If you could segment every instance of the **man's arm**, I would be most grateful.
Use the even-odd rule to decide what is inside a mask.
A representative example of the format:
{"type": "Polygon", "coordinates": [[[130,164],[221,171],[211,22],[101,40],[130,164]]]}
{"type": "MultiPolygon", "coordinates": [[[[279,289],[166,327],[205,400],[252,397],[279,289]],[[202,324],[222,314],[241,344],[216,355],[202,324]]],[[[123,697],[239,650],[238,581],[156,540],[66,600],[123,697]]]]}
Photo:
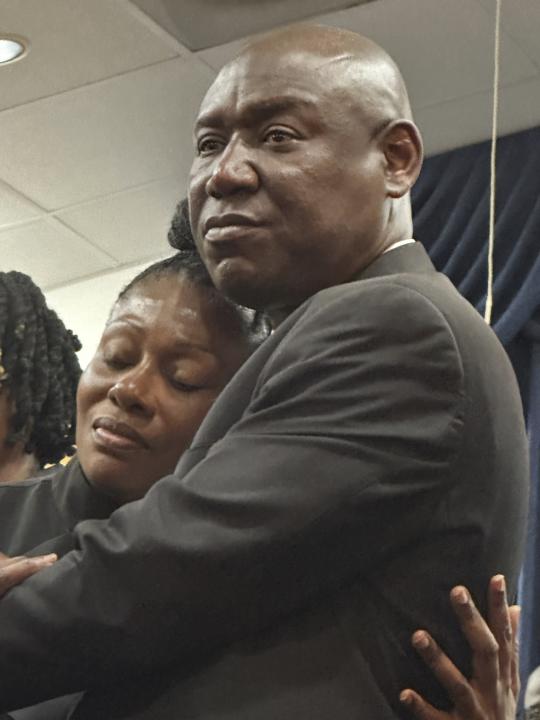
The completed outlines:
{"type": "Polygon", "coordinates": [[[515,720],[517,700],[520,687],[518,653],[519,606],[508,608],[503,576],[496,576],[491,579],[488,591],[488,626],[475,607],[469,594],[465,588],[457,587],[452,590],[450,597],[453,608],[473,653],[473,676],[469,682],[426,631],[418,631],[412,638],[413,645],[447,691],[454,704],[452,712],[444,712],[436,709],[417,693],[409,689],[403,691],[400,698],[419,720],[515,720]]]}
{"type": "Polygon", "coordinates": [[[371,285],[365,292],[347,291],[328,296],[305,311],[263,370],[251,405],[242,418],[186,476],[164,478],[141,500],[119,509],[108,521],[82,522],[75,531],[76,550],[14,590],[0,603],[0,676],[6,679],[0,690],[0,710],[126,679],[175,662],[189,663],[270,624],[354,579],[378,562],[381,556],[421,537],[448,482],[447,467],[458,451],[462,430],[462,369],[453,336],[439,312],[422,296],[406,288],[371,285]]]}

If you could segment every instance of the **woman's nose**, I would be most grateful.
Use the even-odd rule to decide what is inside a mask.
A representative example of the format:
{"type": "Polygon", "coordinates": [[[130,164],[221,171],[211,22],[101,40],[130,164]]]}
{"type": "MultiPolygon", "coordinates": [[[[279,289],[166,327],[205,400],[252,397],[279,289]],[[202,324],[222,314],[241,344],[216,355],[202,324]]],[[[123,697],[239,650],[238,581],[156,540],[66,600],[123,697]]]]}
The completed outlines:
{"type": "Polygon", "coordinates": [[[152,416],[154,409],[153,396],[151,378],[149,378],[147,373],[138,371],[126,374],[115,383],[109,390],[107,394],[108,398],[116,405],[125,412],[136,413],[148,416],[152,416]]]}

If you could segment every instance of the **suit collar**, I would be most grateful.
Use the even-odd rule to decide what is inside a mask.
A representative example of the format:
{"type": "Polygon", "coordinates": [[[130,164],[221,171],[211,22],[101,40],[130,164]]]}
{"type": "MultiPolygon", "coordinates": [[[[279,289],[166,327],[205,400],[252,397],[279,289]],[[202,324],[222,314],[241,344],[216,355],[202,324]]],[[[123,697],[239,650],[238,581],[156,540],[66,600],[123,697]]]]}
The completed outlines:
{"type": "Polygon", "coordinates": [[[405,273],[422,274],[436,272],[435,268],[423,246],[418,242],[400,246],[381,255],[377,258],[367,267],[355,276],[354,280],[361,280],[398,273],[405,273]]]}

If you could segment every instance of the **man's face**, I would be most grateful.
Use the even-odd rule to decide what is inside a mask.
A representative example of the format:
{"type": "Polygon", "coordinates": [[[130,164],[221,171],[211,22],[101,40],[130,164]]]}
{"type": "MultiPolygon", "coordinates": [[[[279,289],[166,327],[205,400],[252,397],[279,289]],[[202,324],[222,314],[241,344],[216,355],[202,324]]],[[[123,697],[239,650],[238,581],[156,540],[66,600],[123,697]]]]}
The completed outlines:
{"type": "Polygon", "coordinates": [[[272,59],[247,56],[223,71],[205,97],[195,128],[196,157],[192,165],[189,194],[191,221],[198,248],[218,289],[240,303],[266,310],[294,308],[320,289],[348,281],[380,251],[388,212],[384,183],[384,159],[372,129],[365,126],[359,104],[341,81],[343,64],[301,54],[272,59]]]}

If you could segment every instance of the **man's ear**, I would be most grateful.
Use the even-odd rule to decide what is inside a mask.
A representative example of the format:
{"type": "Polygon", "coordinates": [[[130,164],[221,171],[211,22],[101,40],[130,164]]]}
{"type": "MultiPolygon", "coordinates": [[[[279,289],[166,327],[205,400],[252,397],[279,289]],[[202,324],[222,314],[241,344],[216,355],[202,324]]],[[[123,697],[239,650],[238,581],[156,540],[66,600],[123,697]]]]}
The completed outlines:
{"type": "Polygon", "coordinates": [[[420,134],[416,126],[410,120],[395,120],[386,127],[380,139],[381,146],[385,159],[385,180],[388,197],[399,198],[405,195],[413,186],[419,174],[423,158],[423,148],[420,134]]]}

